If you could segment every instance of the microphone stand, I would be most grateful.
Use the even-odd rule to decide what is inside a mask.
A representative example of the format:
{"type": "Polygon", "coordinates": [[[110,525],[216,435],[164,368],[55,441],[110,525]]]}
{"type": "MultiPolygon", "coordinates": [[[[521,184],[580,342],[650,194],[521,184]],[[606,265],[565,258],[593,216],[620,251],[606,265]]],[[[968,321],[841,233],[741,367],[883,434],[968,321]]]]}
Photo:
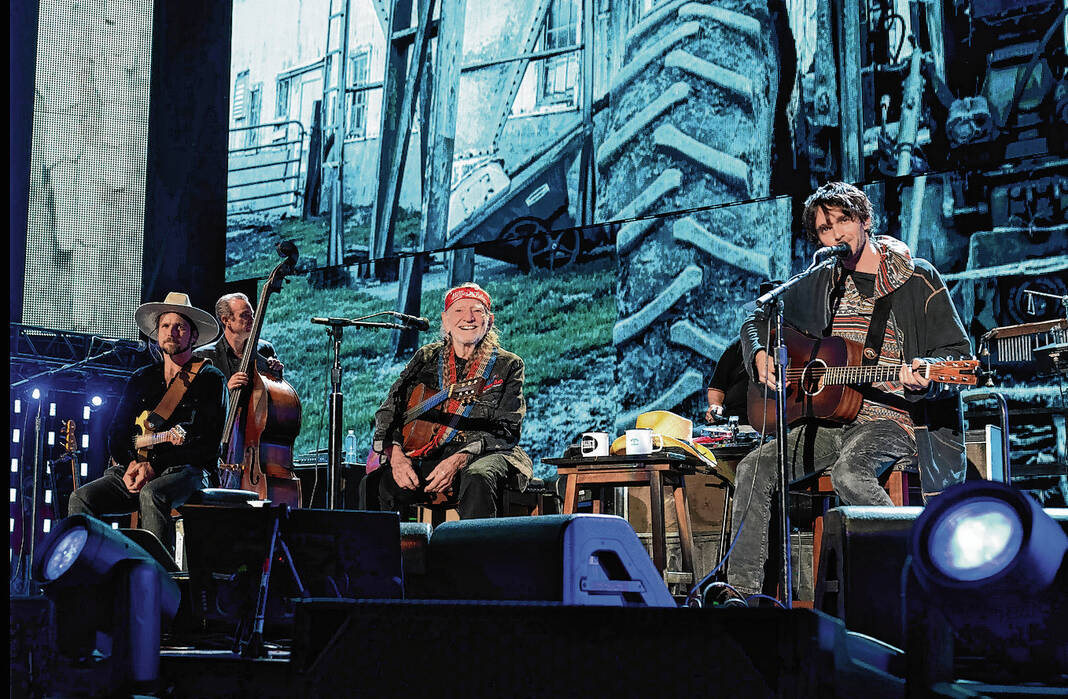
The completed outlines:
{"type": "Polygon", "coordinates": [[[331,392],[328,398],[329,431],[327,485],[327,509],[332,510],[338,509],[338,494],[342,468],[342,442],[343,396],[341,389],[342,371],[340,360],[340,351],[344,327],[386,328],[404,330],[407,326],[395,323],[369,322],[363,319],[384,314],[378,313],[358,319],[330,318],[312,318],[311,322],[328,326],[327,333],[333,343],[333,363],[331,369],[331,392]]]}
{"type": "Polygon", "coordinates": [[[765,318],[774,313],[775,325],[775,345],[774,349],[776,380],[776,435],[779,484],[778,506],[780,517],[780,528],[782,567],[780,571],[785,607],[792,608],[792,581],[790,527],[788,504],[788,458],[785,394],[787,386],[786,369],[788,362],[788,353],[783,337],[783,309],[780,297],[802,280],[820,271],[834,267],[839,262],[837,257],[831,256],[815,264],[759,297],[756,301],[758,314],[765,318]]]}
{"type": "Polygon", "coordinates": [[[64,365],[29,376],[9,385],[12,389],[16,388],[33,380],[61,373],[67,370],[78,367],[119,352],[121,350],[126,348],[115,343],[110,349],[106,349],[98,353],[64,365]]]}

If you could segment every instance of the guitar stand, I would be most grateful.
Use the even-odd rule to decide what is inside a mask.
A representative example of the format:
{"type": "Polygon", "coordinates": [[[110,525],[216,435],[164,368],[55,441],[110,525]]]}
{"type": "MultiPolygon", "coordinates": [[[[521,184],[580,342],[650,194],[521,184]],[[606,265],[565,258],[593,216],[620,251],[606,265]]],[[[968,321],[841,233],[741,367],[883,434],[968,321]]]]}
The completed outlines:
{"type": "Polygon", "coordinates": [[[264,656],[263,633],[269,584],[272,570],[276,547],[280,548],[301,597],[309,597],[297,571],[288,547],[280,531],[281,520],[288,519],[289,507],[285,503],[271,509],[272,515],[272,531],[263,565],[254,616],[250,621],[246,615],[239,622],[235,630],[233,652],[245,658],[258,658],[264,656]],[[249,633],[246,641],[245,632],[249,633]]]}

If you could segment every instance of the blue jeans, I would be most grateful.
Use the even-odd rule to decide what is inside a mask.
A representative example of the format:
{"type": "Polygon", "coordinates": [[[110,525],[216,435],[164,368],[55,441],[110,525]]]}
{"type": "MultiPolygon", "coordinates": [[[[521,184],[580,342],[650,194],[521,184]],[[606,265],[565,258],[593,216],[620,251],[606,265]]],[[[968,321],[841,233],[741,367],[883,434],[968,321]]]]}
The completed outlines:
{"type": "MultiPolygon", "coordinates": [[[[845,505],[892,505],[890,498],[879,482],[879,476],[901,459],[916,455],[916,442],[905,429],[892,420],[879,420],[868,423],[838,426],[801,425],[787,433],[788,474],[790,485],[805,480],[828,469],[835,492],[845,505]]],[[[771,440],[749,454],[738,463],[733,504],[732,527],[737,537],[728,565],[728,582],[745,595],[761,593],[764,582],[764,571],[769,555],[769,530],[772,508],[778,488],[777,441],[771,440]]]]}
{"type": "Polygon", "coordinates": [[[127,467],[117,465],[107,469],[101,477],[77,489],[71,494],[69,502],[69,514],[84,514],[96,517],[105,514],[117,514],[140,511],[139,527],[155,534],[170,551],[174,550],[174,531],[171,515],[172,509],[186,503],[190,496],[202,487],[205,473],[202,469],[187,465],[171,466],[144,485],[139,493],[130,493],[121,479],[127,467]]]}

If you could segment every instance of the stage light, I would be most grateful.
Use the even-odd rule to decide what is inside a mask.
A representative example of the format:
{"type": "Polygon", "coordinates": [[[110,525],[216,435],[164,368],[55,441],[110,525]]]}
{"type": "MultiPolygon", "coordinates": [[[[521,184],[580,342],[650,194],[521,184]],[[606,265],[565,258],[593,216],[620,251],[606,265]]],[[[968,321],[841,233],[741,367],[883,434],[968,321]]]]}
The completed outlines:
{"type": "Polygon", "coordinates": [[[92,406],[97,407],[101,406],[104,400],[98,395],[94,395],[91,399],[92,406]]]}
{"type": "Polygon", "coordinates": [[[1068,672],[1068,627],[1056,619],[1068,619],[1068,536],[1057,521],[1026,493],[996,481],[973,481],[951,487],[927,504],[912,528],[910,543],[911,570],[923,593],[919,598],[920,608],[911,613],[909,638],[914,640],[941,638],[951,651],[919,652],[926,663],[943,664],[938,670],[924,670],[932,677],[959,670],[954,676],[997,682],[1022,674],[1033,676],[1036,681],[1052,670],[1053,674],[1068,672]],[[936,630],[947,625],[951,634],[936,630]]]}
{"type": "Polygon", "coordinates": [[[83,407],[83,420],[88,421],[90,417],[91,413],[90,406],[87,405],[83,407]]]}
{"type": "Polygon", "coordinates": [[[83,433],[81,443],[82,441],[82,449],[88,449],[89,445],[89,437],[88,433],[83,433]]]}
{"type": "Polygon", "coordinates": [[[19,428],[14,428],[12,432],[12,443],[19,443],[21,434],[19,428]]]}
{"type": "Polygon", "coordinates": [[[56,635],[59,653],[73,659],[93,658],[102,665],[107,663],[115,692],[153,688],[159,676],[160,627],[174,618],[180,599],[179,587],[152,556],[129,538],[97,519],[83,515],[73,515],[60,521],[40,544],[33,565],[34,578],[43,585],[43,591],[55,604],[56,635]]]}
{"type": "Polygon", "coordinates": [[[21,400],[16,398],[14,401],[14,413],[18,414],[21,413],[21,400]]]}
{"type": "Polygon", "coordinates": [[[929,504],[917,520],[912,533],[912,563],[919,581],[930,592],[950,591],[955,594],[989,594],[992,588],[1040,593],[1049,588],[1057,574],[1068,548],[1068,538],[1058,524],[1029,496],[1003,484],[990,481],[975,481],[953,487],[929,504]]]}
{"type": "Polygon", "coordinates": [[[55,442],[55,431],[49,431],[47,437],[47,444],[50,446],[54,446],[55,442]]]}
{"type": "Polygon", "coordinates": [[[34,388],[31,393],[31,395],[32,399],[36,400],[40,399],[41,393],[39,388],[34,388]]]}
{"type": "Polygon", "coordinates": [[[11,462],[11,473],[18,473],[18,461],[17,457],[12,457],[11,462]]]}
{"type": "Polygon", "coordinates": [[[49,416],[51,417],[55,417],[56,413],[56,405],[53,401],[49,406],[49,416]]]}

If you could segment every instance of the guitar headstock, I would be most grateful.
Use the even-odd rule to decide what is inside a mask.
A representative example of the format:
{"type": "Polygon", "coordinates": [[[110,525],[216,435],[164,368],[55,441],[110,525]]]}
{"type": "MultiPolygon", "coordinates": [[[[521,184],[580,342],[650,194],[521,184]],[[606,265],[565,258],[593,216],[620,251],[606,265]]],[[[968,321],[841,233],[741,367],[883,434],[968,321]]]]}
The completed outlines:
{"type": "Polygon", "coordinates": [[[978,374],[980,363],[978,359],[968,359],[966,360],[955,360],[941,361],[930,365],[928,377],[935,382],[960,385],[978,385],[978,374]]]}
{"type": "Polygon", "coordinates": [[[485,379],[481,377],[465,380],[452,385],[449,390],[449,397],[465,405],[475,402],[485,385],[485,379]]]}
{"type": "Polygon", "coordinates": [[[77,449],[77,443],[75,429],[75,421],[71,419],[64,421],[62,431],[61,429],[65,452],[69,454],[74,453],[77,449]]]}

